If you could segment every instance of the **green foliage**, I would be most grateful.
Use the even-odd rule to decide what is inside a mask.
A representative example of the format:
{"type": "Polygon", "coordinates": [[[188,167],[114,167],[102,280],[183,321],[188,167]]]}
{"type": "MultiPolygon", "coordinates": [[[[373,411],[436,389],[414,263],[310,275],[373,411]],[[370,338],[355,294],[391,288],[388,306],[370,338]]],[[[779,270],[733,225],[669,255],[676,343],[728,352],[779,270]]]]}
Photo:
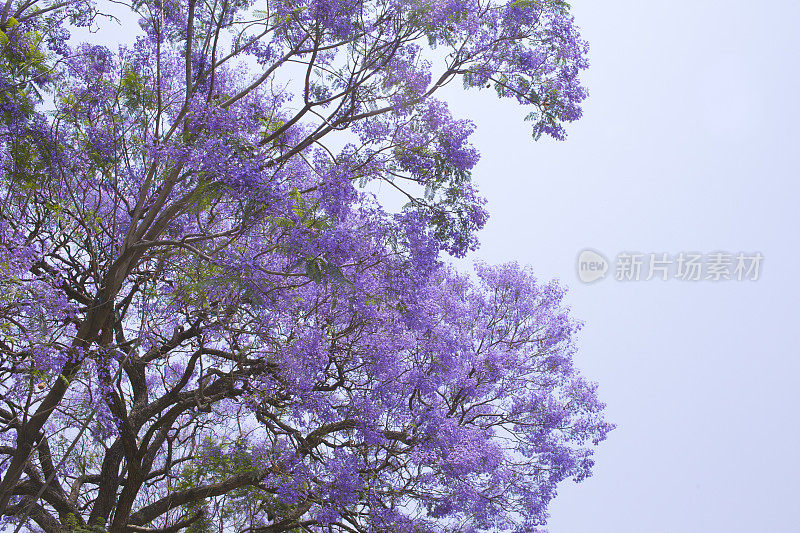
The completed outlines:
{"type": "Polygon", "coordinates": [[[70,533],[108,533],[108,530],[105,526],[105,521],[101,518],[99,522],[93,525],[81,525],[74,515],[70,514],[67,519],[65,526],[70,533]]]}
{"type": "MultiPolygon", "coordinates": [[[[239,439],[229,441],[221,440],[212,441],[208,440],[200,446],[196,460],[184,468],[173,490],[180,491],[207,484],[220,482],[238,474],[258,475],[258,469],[253,465],[251,454],[239,439]]],[[[223,520],[235,518],[242,508],[261,506],[273,498],[256,487],[246,486],[235,489],[228,493],[224,502],[217,510],[223,520]]],[[[211,533],[216,530],[208,502],[200,500],[183,505],[187,517],[201,516],[186,529],[186,533],[211,533]]]]}
{"type": "Polygon", "coordinates": [[[156,104],[156,94],[146,85],[145,81],[138,75],[134,69],[127,65],[123,68],[123,72],[119,84],[121,90],[122,104],[130,110],[148,109],[155,108],[156,104]]]}
{"type": "Polygon", "coordinates": [[[189,201],[189,211],[195,215],[202,213],[208,209],[221,198],[226,190],[226,187],[218,181],[202,180],[197,186],[192,196],[189,201]]]}
{"type": "Polygon", "coordinates": [[[47,54],[43,51],[44,35],[37,31],[25,31],[16,19],[11,17],[3,29],[0,29],[0,70],[10,75],[18,82],[17,89],[26,96],[33,94],[41,101],[33,80],[38,77],[46,76],[49,70],[47,54]]]}

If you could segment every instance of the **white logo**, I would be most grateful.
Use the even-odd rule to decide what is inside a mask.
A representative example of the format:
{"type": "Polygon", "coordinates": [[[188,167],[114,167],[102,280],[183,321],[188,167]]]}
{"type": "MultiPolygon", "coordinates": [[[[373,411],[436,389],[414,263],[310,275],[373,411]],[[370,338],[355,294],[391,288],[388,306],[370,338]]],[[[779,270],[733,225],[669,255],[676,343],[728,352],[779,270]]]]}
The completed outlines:
{"type": "Polygon", "coordinates": [[[578,276],[581,281],[585,283],[592,283],[604,278],[609,268],[609,264],[606,258],[601,254],[593,250],[587,249],[579,254],[577,267],[578,271],[578,276]]]}

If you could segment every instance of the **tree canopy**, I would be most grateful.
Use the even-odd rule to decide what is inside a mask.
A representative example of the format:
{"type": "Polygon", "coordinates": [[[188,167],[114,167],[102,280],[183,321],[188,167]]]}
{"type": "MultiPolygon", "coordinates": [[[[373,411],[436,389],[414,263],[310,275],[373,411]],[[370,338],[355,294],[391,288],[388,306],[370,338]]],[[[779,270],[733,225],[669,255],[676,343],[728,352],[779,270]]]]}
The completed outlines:
{"type": "Polygon", "coordinates": [[[559,283],[539,281],[527,267],[477,264],[474,277],[447,266],[446,255],[461,257],[474,248],[488,213],[470,178],[479,155],[469,141],[473,123],[453,117],[437,92],[453,80],[515,100],[525,109],[534,135],[564,139],[564,124],[580,117],[587,48],[562,0],[205,0],[139,0],[120,3],[139,24],[136,42],[114,49],[70,39],[70,29],[107,24],[107,5],[86,0],[5,0],[0,17],[0,512],[11,530],[146,532],[529,532],[546,523],[547,507],[561,481],[590,475],[592,448],[610,431],[594,389],[572,365],[578,323],[568,315],[559,283]],[[406,199],[404,208],[390,211],[373,192],[377,183],[406,199]]]}

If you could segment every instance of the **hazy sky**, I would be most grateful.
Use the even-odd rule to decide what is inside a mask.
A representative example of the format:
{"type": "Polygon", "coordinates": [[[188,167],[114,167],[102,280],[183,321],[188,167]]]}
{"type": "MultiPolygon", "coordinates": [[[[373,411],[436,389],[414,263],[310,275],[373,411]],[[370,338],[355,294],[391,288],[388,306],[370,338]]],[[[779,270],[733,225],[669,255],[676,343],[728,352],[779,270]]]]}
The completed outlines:
{"type": "Polygon", "coordinates": [[[571,287],[569,302],[575,315],[585,321],[577,364],[599,386],[610,419],[619,425],[599,449],[594,477],[578,485],[564,485],[552,507],[551,533],[800,532],[800,470],[798,414],[800,363],[797,334],[800,254],[798,232],[798,171],[800,104],[800,2],[687,1],[669,2],[577,0],[572,10],[591,45],[592,66],[585,79],[591,94],[582,120],[570,126],[568,141],[531,143],[522,110],[490,96],[452,92],[451,107],[457,115],[472,117],[479,127],[473,139],[483,155],[475,176],[492,212],[478,256],[492,263],[513,260],[531,264],[543,278],[558,277],[571,287]],[[615,281],[613,272],[597,284],[583,285],[576,276],[576,254],[588,246],[604,253],[612,261],[619,252],[760,252],[765,256],[760,279],[754,282],[615,281]]]}
{"type": "Polygon", "coordinates": [[[479,127],[472,139],[483,155],[474,177],[489,202],[491,216],[476,257],[493,263],[515,260],[532,265],[542,278],[558,277],[571,287],[569,301],[575,315],[585,321],[577,363],[587,376],[599,382],[610,420],[619,425],[598,450],[595,476],[579,485],[564,485],[552,507],[551,533],[799,532],[800,471],[798,413],[800,362],[797,338],[799,259],[797,196],[800,96],[800,2],[684,1],[652,2],[576,0],[573,11],[591,45],[592,68],[584,77],[591,93],[582,120],[570,126],[567,142],[531,141],[523,110],[486,93],[463,93],[457,86],[446,90],[455,115],[472,118],[479,127]],[[615,281],[613,270],[604,281],[584,286],[576,276],[576,255],[587,246],[603,253],[613,262],[617,253],[760,252],[765,256],[760,279],[754,282],[615,281]]]}

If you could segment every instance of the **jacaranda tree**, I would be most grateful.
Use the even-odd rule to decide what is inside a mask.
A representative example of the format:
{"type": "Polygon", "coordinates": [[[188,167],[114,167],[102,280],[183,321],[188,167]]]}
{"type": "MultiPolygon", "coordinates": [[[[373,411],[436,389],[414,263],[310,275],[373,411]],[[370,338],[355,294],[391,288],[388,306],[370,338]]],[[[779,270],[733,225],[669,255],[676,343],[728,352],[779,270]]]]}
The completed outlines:
{"type": "Polygon", "coordinates": [[[590,475],[592,449],[609,431],[594,389],[571,365],[577,324],[562,305],[563,290],[556,282],[542,283],[518,265],[478,266],[471,276],[445,266],[445,255],[462,256],[477,245],[475,234],[487,217],[470,179],[478,154],[468,141],[473,124],[452,117],[436,92],[453,80],[515,100],[528,110],[534,136],[564,137],[563,124],[578,118],[585,91],[578,80],[588,52],[562,0],[133,0],[127,7],[138,26],[136,43],[114,50],[69,39],[70,28],[105,24],[104,6],[85,0],[4,0],[0,19],[0,512],[9,531],[218,532],[531,532],[544,523],[559,481],[590,475]],[[373,192],[379,184],[405,198],[405,208],[389,210],[373,192]]]}

